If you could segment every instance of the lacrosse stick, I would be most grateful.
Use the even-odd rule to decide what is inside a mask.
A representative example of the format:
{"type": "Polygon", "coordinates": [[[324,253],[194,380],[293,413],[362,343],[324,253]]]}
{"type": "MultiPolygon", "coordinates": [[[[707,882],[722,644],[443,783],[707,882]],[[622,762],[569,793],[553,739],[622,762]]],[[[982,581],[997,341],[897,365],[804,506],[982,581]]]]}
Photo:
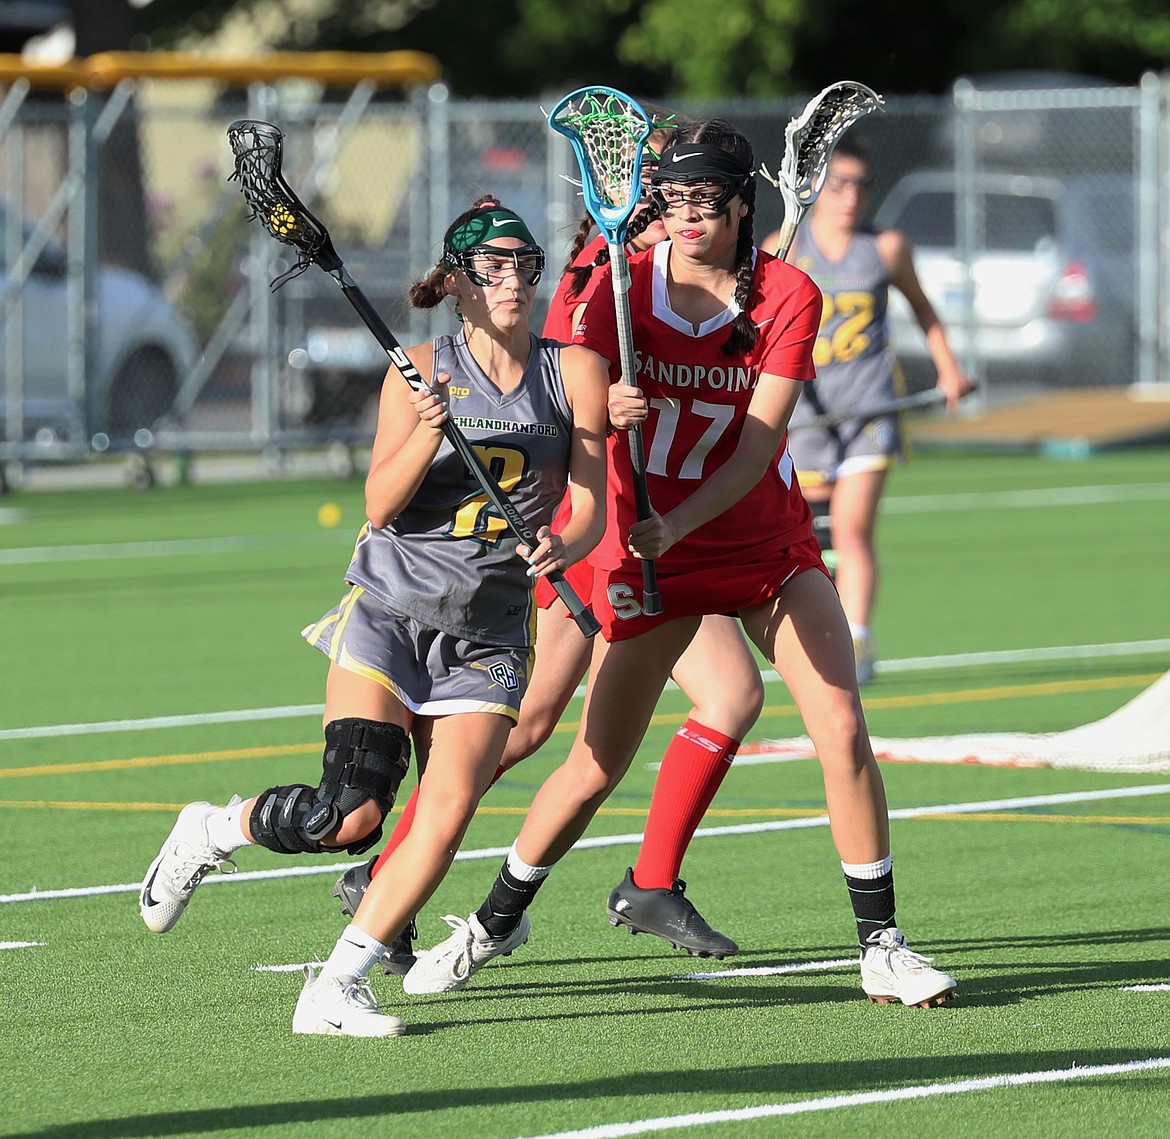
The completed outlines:
{"type": "MultiPolygon", "coordinates": [[[[638,103],[620,91],[602,85],[578,89],[562,99],[547,117],[550,127],[570,140],[582,177],[582,193],[587,210],[605,237],[609,251],[622,379],[627,385],[637,386],[632,325],[628,294],[631,281],[625,249],[628,222],[641,197],[641,165],[645,144],[655,125],[638,103]]],[[[647,486],[645,454],[641,429],[639,425],[627,432],[633,469],[635,505],[639,521],[652,515],[647,486]]],[[[662,614],[655,562],[646,559],[642,563],[643,587],[642,610],[648,617],[662,614]]]]}
{"type": "Polygon", "coordinates": [[[820,414],[805,422],[791,425],[790,429],[835,427],[850,421],[868,421],[883,416],[911,410],[927,408],[945,402],[946,393],[936,388],[926,390],[907,396],[892,398],[885,402],[845,412],[826,413],[820,414]]]}
{"type": "MultiPolygon", "coordinates": [[[[226,130],[235,158],[235,169],[229,180],[237,180],[251,212],[249,218],[257,218],[272,237],[297,251],[297,264],[271,284],[274,290],[315,263],[332,277],[406,381],[416,391],[431,390],[402,347],[345,268],[324,225],[306,208],[282,176],[283,135],[276,126],[259,120],[236,120],[226,130]]],[[[477,452],[452,420],[443,423],[442,433],[469,469],[496,510],[524,545],[533,548],[538,541],[520,512],[495,481],[477,452]]],[[[591,638],[601,627],[559,571],[547,577],[584,635],[591,638]]]]}
{"type": "Polygon", "coordinates": [[[800,116],[790,120],[785,132],[785,151],[776,177],[762,165],[759,173],[781,192],[784,208],[784,216],[776,251],[777,258],[786,259],[798,227],[805,214],[821,193],[832,152],[848,128],[858,119],[884,105],[884,98],[865,85],[850,81],[841,81],[826,88],[808,102],[800,116]]]}

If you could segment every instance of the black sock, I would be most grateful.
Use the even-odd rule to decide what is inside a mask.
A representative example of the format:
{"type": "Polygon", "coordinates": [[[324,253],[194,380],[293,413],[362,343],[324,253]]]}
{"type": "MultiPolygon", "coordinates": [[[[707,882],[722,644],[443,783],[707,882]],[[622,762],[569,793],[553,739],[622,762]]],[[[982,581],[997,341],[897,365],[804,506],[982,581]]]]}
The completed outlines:
{"type": "Polygon", "coordinates": [[[547,875],[533,881],[522,881],[510,874],[505,861],[485,901],[477,911],[476,915],[484,929],[494,938],[507,936],[519,925],[521,916],[532,901],[547,875]]]}
{"type": "Polygon", "coordinates": [[[895,901],[892,869],[877,878],[856,878],[846,874],[845,879],[856,919],[859,942],[862,947],[866,946],[870,936],[881,930],[895,925],[895,901]]]}

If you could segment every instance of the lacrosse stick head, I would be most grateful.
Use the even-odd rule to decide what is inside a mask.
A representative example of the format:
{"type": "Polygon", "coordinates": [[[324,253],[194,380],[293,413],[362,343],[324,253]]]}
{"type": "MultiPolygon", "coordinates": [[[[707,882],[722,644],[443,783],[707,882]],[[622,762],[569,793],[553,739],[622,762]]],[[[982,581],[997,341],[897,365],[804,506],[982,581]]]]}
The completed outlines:
{"type": "Polygon", "coordinates": [[[849,127],[861,117],[884,106],[884,99],[867,86],[853,81],[842,81],[825,88],[808,103],[799,117],[790,120],[785,132],[785,152],[779,170],[779,178],[774,178],[764,170],[760,171],[784,193],[789,192],[800,206],[807,209],[818,197],[823,187],[829,160],[835,147],[849,127]]]}
{"type": "Polygon", "coordinates": [[[624,242],[628,221],[642,197],[641,173],[645,144],[656,126],[644,109],[631,97],[611,87],[593,86],[576,90],[563,98],[548,115],[549,126],[570,141],[582,175],[582,191],[587,211],[612,245],[624,242]]]}
{"type": "Polygon", "coordinates": [[[296,251],[297,259],[294,267],[271,283],[274,290],[315,263],[330,272],[342,266],[325,227],[305,206],[285,180],[282,173],[283,134],[275,125],[259,120],[241,119],[229,124],[227,134],[235,159],[234,171],[228,179],[238,181],[250,211],[249,219],[258,219],[272,237],[296,251]]]}

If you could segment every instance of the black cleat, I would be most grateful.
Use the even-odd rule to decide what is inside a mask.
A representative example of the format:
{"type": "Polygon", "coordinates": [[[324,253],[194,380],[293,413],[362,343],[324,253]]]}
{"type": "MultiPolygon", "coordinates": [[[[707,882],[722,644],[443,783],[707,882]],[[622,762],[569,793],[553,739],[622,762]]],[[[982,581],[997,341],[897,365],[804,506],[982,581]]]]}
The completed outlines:
{"type": "Polygon", "coordinates": [[[372,879],[372,867],[376,861],[376,857],[363,864],[349,867],[337,880],[331,894],[340,900],[342,916],[353,918],[372,879]]]}
{"type": "MultiPolygon", "coordinates": [[[[372,877],[371,870],[377,858],[373,858],[366,863],[350,867],[338,879],[332,891],[333,896],[340,900],[342,915],[351,918],[355,915],[372,877]]],[[[401,934],[391,942],[381,960],[381,965],[385,974],[390,975],[404,976],[414,964],[413,940],[418,937],[413,919],[401,934]]]]}
{"type": "Polygon", "coordinates": [[[685,883],[677,879],[670,890],[661,888],[645,889],[636,886],[632,877],[632,869],[628,869],[622,883],[613,890],[608,900],[607,911],[611,925],[626,925],[632,934],[640,932],[652,934],[667,941],[676,949],[685,951],[694,956],[720,959],[738,953],[739,947],[735,942],[710,927],[685,895],[685,883]]]}

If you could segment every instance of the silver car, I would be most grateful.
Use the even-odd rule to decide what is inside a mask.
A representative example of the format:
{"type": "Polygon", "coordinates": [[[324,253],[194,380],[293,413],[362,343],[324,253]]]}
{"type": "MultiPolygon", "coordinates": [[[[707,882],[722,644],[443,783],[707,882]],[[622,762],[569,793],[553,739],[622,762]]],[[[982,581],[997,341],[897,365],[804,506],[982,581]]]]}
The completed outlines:
{"type": "MultiPolygon", "coordinates": [[[[152,427],[171,407],[183,375],[192,367],[198,351],[192,331],[157,286],[137,272],[104,264],[96,269],[96,353],[91,375],[87,381],[84,442],[102,446],[129,442],[139,429],[152,427]]],[[[58,244],[47,244],[20,290],[23,316],[22,364],[16,385],[22,395],[24,438],[53,442],[68,439],[76,416],[68,388],[67,274],[65,252],[58,244]]],[[[5,314],[0,306],[0,364],[5,376],[0,388],[0,439],[11,440],[7,420],[12,378],[8,377],[5,314]]],[[[4,207],[0,203],[0,297],[5,293],[7,257],[4,207]]]]}
{"type": "MultiPolygon", "coordinates": [[[[957,195],[954,173],[916,172],[898,181],[875,215],[877,225],[901,230],[913,244],[919,279],[948,330],[953,349],[963,358],[973,333],[974,349],[987,379],[997,386],[1110,385],[1131,383],[1134,369],[1136,270],[1134,242],[1137,202],[1134,178],[1123,174],[1078,174],[1059,178],[1003,173],[983,173],[957,195]],[[969,309],[967,268],[958,249],[957,211],[969,210],[974,235],[969,309]]],[[[894,348],[917,387],[915,374],[930,364],[925,342],[901,294],[891,294],[890,319],[894,348]]]]}

